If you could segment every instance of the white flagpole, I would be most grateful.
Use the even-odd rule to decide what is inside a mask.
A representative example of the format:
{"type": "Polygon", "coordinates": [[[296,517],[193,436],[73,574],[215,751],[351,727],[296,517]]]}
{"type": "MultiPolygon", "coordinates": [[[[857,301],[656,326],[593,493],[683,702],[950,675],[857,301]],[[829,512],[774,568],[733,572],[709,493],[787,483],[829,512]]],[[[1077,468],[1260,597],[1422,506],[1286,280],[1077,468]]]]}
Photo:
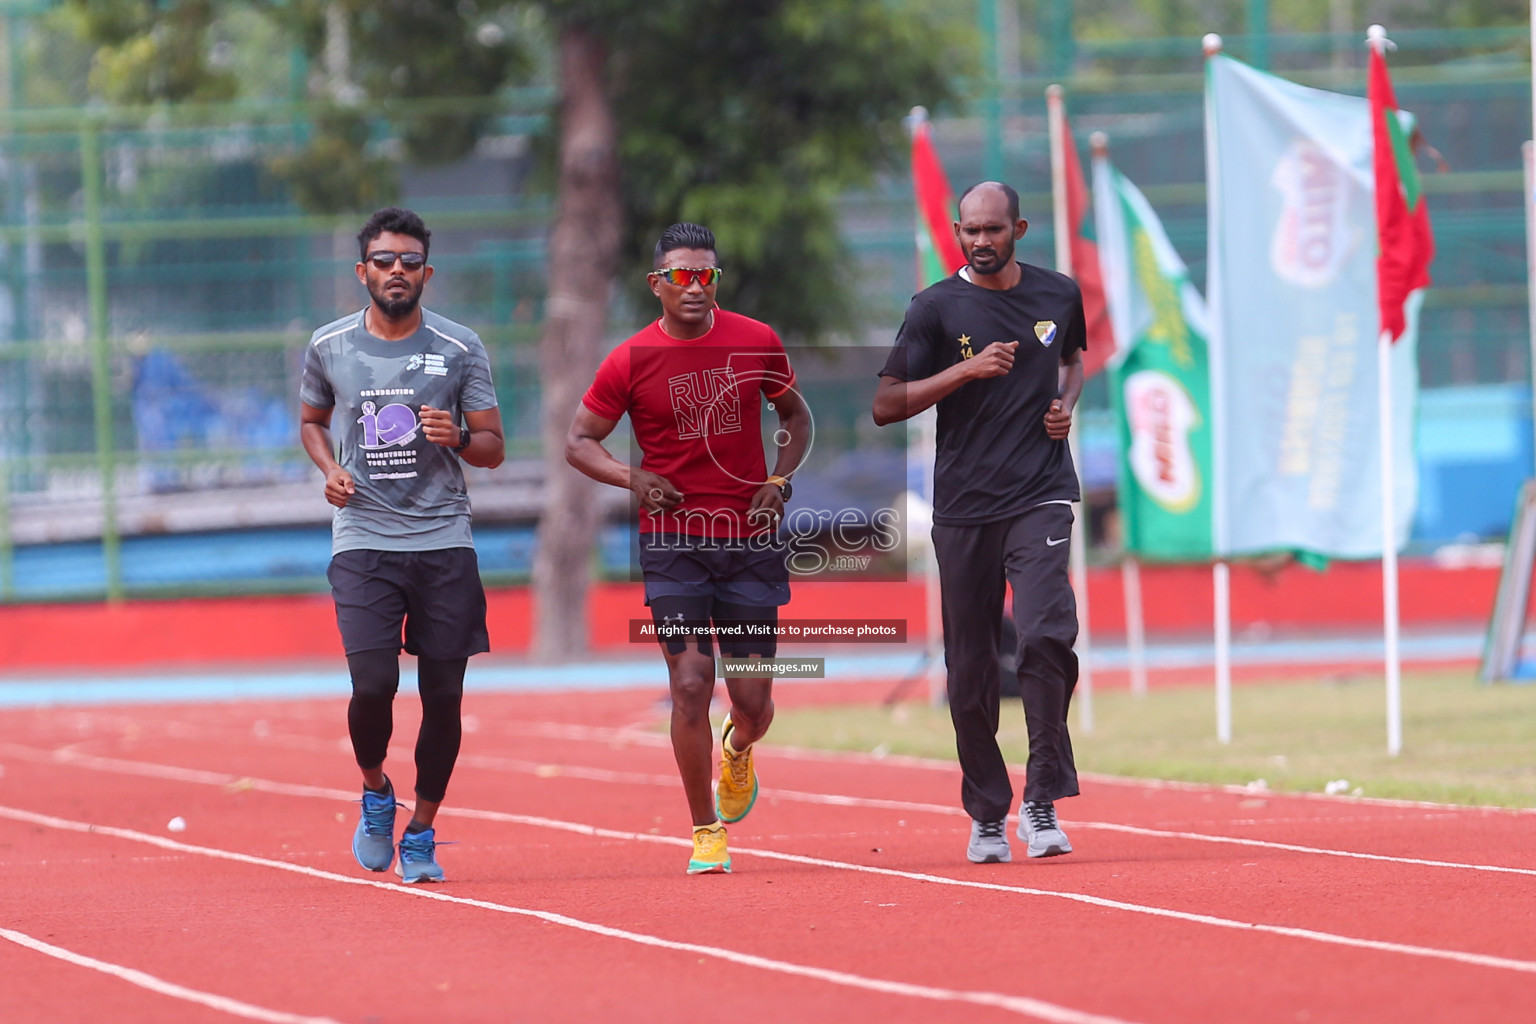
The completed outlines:
{"type": "MultiPolygon", "coordinates": [[[[1531,355],[1530,367],[1533,398],[1536,397],[1536,142],[1528,141],[1522,145],[1522,160],[1524,171],[1526,226],[1527,238],[1528,320],[1531,355]]],[[[1533,0],[1533,38],[1536,38],[1536,0],[1533,0]]],[[[1536,86],[1533,86],[1533,101],[1536,101],[1536,86]]],[[[1532,424],[1536,427],[1536,416],[1532,424]]]]}
{"type": "MultiPolygon", "coordinates": [[[[934,501],[934,481],[936,446],[936,407],[931,407],[915,417],[913,438],[922,470],[923,495],[929,506],[929,537],[923,560],[924,584],[924,605],[926,624],[924,670],[927,680],[928,699],[931,706],[940,708],[947,700],[947,672],[942,624],[942,598],[936,554],[932,542],[932,512],[934,501]]],[[[928,120],[928,110],[922,106],[913,106],[906,122],[913,137],[928,120]]],[[[919,250],[919,268],[917,285],[920,291],[929,283],[922,279],[920,250],[924,233],[923,216],[919,208],[917,215],[916,237],[919,250]]]]}
{"type": "MultiPolygon", "coordinates": [[[[1224,330],[1219,286],[1220,255],[1215,244],[1208,242],[1207,303],[1210,323],[1209,364],[1211,388],[1212,450],[1212,506],[1214,554],[1217,559],[1213,566],[1213,586],[1217,736],[1220,743],[1227,744],[1232,740],[1230,572],[1225,559],[1228,546],[1225,485],[1225,419],[1224,330]]],[[[1207,86],[1205,121],[1206,127],[1209,237],[1214,240],[1218,232],[1219,192],[1220,181],[1212,97],[1207,86]]],[[[1202,39],[1202,49],[1207,60],[1222,51],[1222,38],[1213,32],[1202,39]]]]}
{"type": "Polygon", "coordinates": [[[947,664],[942,621],[942,592],[936,553],[932,540],[932,518],[936,448],[936,407],[931,407],[916,417],[917,443],[922,461],[925,498],[929,501],[929,540],[924,559],[924,586],[926,629],[925,659],[929,704],[935,708],[943,706],[947,698],[947,664]]]}
{"type": "Polygon", "coordinates": [[[1382,330],[1378,343],[1378,398],[1380,409],[1383,554],[1382,559],[1388,752],[1392,757],[1400,754],[1402,746],[1401,692],[1399,637],[1399,603],[1393,455],[1393,421],[1391,385],[1392,341],[1389,332],[1382,330]]]}
{"type": "MultiPolygon", "coordinates": [[[[1077,522],[1071,536],[1069,555],[1072,583],[1076,596],[1079,625],[1077,648],[1079,655],[1079,678],[1074,697],[1078,710],[1078,726],[1084,733],[1091,733],[1094,727],[1092,656],[1086,552],[1087,512],[1086,492],[1082,486],[1078,417],[1074,414],[1068,440],[1069,449],[1084,500],[1077,506],[1077,522]]],[[[1061,86],[1053,84],[1047,89],[1048,123],[1051,158],[1054,238],[1057,271],[1069,276],[1073,275],[1065,174],[1065,146],[1072,142],[1065,138],[1065,124],[1061,86]]]]}
{"type": "Polygon", "coordinates": [[[1139,562],[1133,557],[1124,557],[1121,563],[1121,569],[1125,612],[1130,684],[1130,693],[1139,697],[1147,694],[1147,680],[1143,607],[1140,582],[1139,562]]]}
{"type": "MultiPolygon", "coordinates": [[[[1121,559],[1122,590],[1126,627],[1130,692],[1136,696],[1144,696],[1147,691],[1145,650],[1144,605],[1141,594],[1139,562],[1134,555],[1127,553],[1121,559]]],[[[1096,182],[1099,162],[1108,160],[1109,139],[1103,131],[1096,131],[1089,136],[1093,156],[1096,182]]]]}
{"type": "MultiPolygon", "coordinates": [[[[1394,487],[1395,483],[1391,373],[1392,355],[1392,339],[1389,331],[1381,330],[1378,341],[1378,397],[1380,430],[1382,562],[1382,571],[1388,753],[1393,757],[1401,753],[1402,744],[1400,656],[1399,643],[1399,599],[1394,487]]],[[[1378,24],[1368,28],[1368,45],[1383,53],[1386,44],[1385,30],[1378,24]]]]}
{"type": "Polygon", "coordinates": [[[1073,268],[1070,241],[1070,227],[1066,193],[1065,145],[1069,143],[1065,138],[1065,124],[1062,86],[1053,84],[1047,88],[1048,128],[1051,162],[1055,259],[1057,272],[1071,276],[1073,268]]]}
{"type": "Polygon", "coordinates": [[[1221,744],[1230,744],[1232,737],[1231,652],[1230,574],[1227,561],[1219,561],[1213,564],[1213,588],[1215,627],[1215,653],[1217,738],[1221,744]]]}

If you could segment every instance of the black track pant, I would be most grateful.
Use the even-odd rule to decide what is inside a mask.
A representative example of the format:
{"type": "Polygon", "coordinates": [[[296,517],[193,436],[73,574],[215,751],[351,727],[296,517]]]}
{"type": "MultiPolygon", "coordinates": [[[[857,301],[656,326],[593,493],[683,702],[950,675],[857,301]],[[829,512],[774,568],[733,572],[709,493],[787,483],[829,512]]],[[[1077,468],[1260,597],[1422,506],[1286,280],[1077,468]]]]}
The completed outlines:
{"type": "MultiPolygon", "coordinates": [[[[422,705],[422,720],[415,750],[417,774],[415,793],[420,800],[442,802],[460,748],[462,736],[461,705],[467,658],[440,660],[420,657],[418,661],[418,684],[422,705]]],[[[397,650],[369,650],[347,655],[354,690],[348,710],[349,731],[358,765],[370,769],[383,764],[393,730],[392,706],[399,681],[399,658],[397,650]]]]}
{"type": "Polygon", "coordinates": [[[962,805],[975,820],[992,821],[1006,817],[1013,805],[1013,790],[997,740],[1000,694],[999,644],[1006,584],[1011,587],[1019,644],[1017,664],[1030,744],[1023,800],[1050,801],[1079,794],[1067,722],[1070,699],[1078,677],[1078,661],[1073,649],[1078,626],[1068,566],[1073,513],[1069,504],[1039,505],[1012,519],[978,526],[934,526],[932,536],[940,573],[949,703],[963,776],[962,805]]]}

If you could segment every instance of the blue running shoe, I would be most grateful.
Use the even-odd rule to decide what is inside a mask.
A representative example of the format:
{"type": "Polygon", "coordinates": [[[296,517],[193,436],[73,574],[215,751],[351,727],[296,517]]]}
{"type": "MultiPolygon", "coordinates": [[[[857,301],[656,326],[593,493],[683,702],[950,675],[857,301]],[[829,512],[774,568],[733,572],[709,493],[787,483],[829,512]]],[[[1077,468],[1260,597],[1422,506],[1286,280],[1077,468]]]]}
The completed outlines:
{"type": "Polygon", "coordinates": [[[406,884],[425,882],[440,882],[444,880],[444,872],[435,859],[435,829],[428,829],[415,833],[407,832],[403,834],[399,844],[399,862],[396,866],[396,872],[406,884]]]}
{"type": "Polygon", "coordinates": [[[365,788],[361,800],[361,815],[353,838],[352,849],[357,862],[365,869],[380,872],[388,870],[394,859],[394,826],[398,806],[391,784],[384,794],[376,793],[365,788]]]}

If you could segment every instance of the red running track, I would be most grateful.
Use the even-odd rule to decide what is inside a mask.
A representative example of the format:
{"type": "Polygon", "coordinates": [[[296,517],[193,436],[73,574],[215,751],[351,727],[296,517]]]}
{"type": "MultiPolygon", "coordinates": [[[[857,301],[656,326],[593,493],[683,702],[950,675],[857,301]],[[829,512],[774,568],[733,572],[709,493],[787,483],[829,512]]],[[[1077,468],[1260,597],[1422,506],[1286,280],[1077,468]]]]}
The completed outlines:
{"type": "MultiPolygon", "coordinates": [[[[963,859],[968,822],[957,807],[959,773],[948,763],[761,748],[762,801],[731,833],[735,874],[686,877],[687,818],[653,692],[471,696],[465,750],[438,825],[448,884],[408,888],[356,867],[349,850],[356,787],[340,701],[25,710],[0,713],[0,1004],[5,1022],[262,1020],[355,1022],[741,1019],[755,1021],[1325,1022],[1532,1021],[1536,1009],[1536,815],[1338,798],[1286,797],[1088,777],[1083,797],[1059,805],[1075,854],[1031,863],[976,866],[963,859]]],[[[401,698],[392,773],[408,789],[415,702],[401,698]]],[[[860,697],[869,687],[785,688],[779,702],[860,697]]]]}

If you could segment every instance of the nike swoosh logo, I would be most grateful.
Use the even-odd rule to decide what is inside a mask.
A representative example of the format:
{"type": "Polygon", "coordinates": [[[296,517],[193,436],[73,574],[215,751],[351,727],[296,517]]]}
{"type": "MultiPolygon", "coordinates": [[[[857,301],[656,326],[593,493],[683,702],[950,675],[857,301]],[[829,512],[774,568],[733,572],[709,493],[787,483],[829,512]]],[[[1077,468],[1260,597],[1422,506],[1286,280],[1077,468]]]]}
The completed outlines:
{"type": "Polygon", "coordinates": [[[1047,546],[1056,546],[1066,542],[1069,538],[1054,539],[1046,538],[1046,542],[1047,546]]]}

